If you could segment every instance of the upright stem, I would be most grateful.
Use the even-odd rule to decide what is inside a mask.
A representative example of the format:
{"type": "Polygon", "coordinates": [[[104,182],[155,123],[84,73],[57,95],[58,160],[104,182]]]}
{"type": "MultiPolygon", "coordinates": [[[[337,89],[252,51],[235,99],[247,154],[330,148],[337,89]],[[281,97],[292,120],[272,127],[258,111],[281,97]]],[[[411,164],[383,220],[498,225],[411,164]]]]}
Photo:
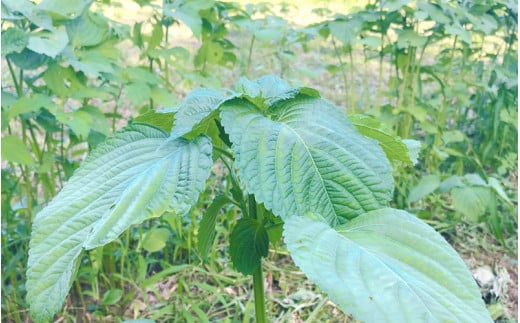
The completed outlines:
{"type": "Polygon", "coordinates": [[[249,77],[250,65],[251,67],[252,60],[252,56],[253,48],[255,40],[255,35],[253,35],[251,39],[250,45],[249,48],[247,63],[245,75],[249,77]]]}
{"type": "MultiPolygon", "coordinates": [[[[153,73],[153,59],[149,57],[149,69],[150,73],[153,73]]],[[[150,107],[149,108],[153,110],[154,108],[154,102],[152,98],[150,96],[149,103],[150,107]]]]}
{"type": "MultiPolygon", "coordinates": [[[[264,291],[264,286],[262,270],[262,264],[260,264],[253,274],[253,281],[254,295],[255,307],[256,323],[267,323],[266,316],[265,304],[264,291]]],[[[257,209],[256,201],[253,194],[249,194],[248,197],[249,213],[249,217],[256,219],[258,214],[257,209]]],[[[257,219],[260,221],[263,219],[257,219]]]]}
{"type": "Polygon", "coordinates": [[[260,265],[253,274],[253,283],[254,293],[255,307],[256,323],[267,323],[266,315],[264,293],[264,285],[262,271],[262,265],[260,265]]]}
{"type": "MultiPolygon", "coordinates": [[[[348,82],[346,73],[343,61],[340,54],[335,42],[332,38],[332,43],[334,50],[335,55],[340,65],[340,70],[344,85],[344,90],[345,100],[346,110],[347,112],[349,108],[348,105],[349,98],[348,91],[348,82]]],[[[354,109],[353,108],[353,100],[350,105],[350,108],[354,109]]],[[[352,87],[354,83],[352,79],[352,82],[351,87],[352,87]]],[[[352,100],[352,96],[350,99],[352,100]]]]}

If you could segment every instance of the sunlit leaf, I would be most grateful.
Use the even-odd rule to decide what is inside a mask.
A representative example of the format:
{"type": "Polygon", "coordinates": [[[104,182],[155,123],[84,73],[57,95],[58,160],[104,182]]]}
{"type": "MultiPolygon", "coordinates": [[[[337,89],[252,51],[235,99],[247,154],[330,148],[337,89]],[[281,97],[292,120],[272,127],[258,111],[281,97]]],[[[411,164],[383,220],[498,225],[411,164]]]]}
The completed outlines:
{"type": "Polygon", "coordinates": [[[69,41],[67,33],[64,28],[56,28],[53,32],[42,31],[36,34],[32,34],[29,38],[27,48],[37,53],[42,54],[54,58],[64,50],[67,45],[69,41]]]}
{"type": "Polygon", "coordinates": [[[35,216],[31,238],[27,274],[27,297],[32,317],[37,321],[48,321],[60,309],[67,294],[78,265],[77,259],[83,249],[91,249],[105,244],[115,239],[131,225],[140,223],[148,218],[160,216],[165,212],[173,212],[180,215],[185,214],[196,201],[209,174],[212,163],[210,142],[207,137],[201,136],[191,141],[180,138],[173,140],[167,133],[155,128],[143,125],[133,125],[120,132],[103,144],[98,146],[81,166],[60,193],[42,210],[35,216]]]}
{"type": "Polygon", "coordinates": [[[414,161],[408,149],[408,147],[398,136],[394,134],[392,130],[387,128],[378,120],[369,116],[361,115],[350,115],[349,118],[356,127],[360,133],[370,138],[377,140],[384,151],[388,159],[393,160],[400,161],[413,166],[414,161]]]}
{"type": "Polygon", "coordinates": [[[436,175],[427,175],[422,178],[417,185],[412,188],[408,196],[408,202],[411,203],[417,202],[437,189],[440,185],[440,178],[436,175]]]}
{"type": "Polygon", "coordinates": [[[146,231],[141,242],[143,249],[149,252],[156,252],[161,250],[165,247],[167,242],[170,235],[170,230],[163,228],[153,228],[147,231],[146,231]]]}
{"type": "Polygon", "coordinates": [[[2,137],[1,142],[1,154],[2,160],[23,164],[28,166],[32,166],[35,164],[34,159],[31,155],[29,151],[24,143],[19,137],[12,135],[8,136],[2,137]]]}
{"type": "Polygon", "coordinates": [[[266,114],[247,100],[239,99],[228,101],[222,107],[221,117],[223,125],[231,140],[240,177],[245,182],[247,190],[255,195],[256,199],[283,219],[295,214],[304,214],[308,212],[319,212],[332,224],[340,223],[365,212],[385,206],[391,198],[393,186],[389,163],[377,142],[362,136],[341,112],[329,103],[321,99],[301,95],[292,99],[281,101],[270,108],[266,114]]]}
{"type": "Polygon", "coordinates": [[[43,0],[38,6],[39,9],[49,12],[56,15],[61,18],[73,19],[81,15],[81,13],[93,2],[90,0],[43,0]]]}
{"type": "Polygon", "coordinates": [[[346,313],[352,314],[355,319],[368,322],[492,322],[476,284],[465,264],[452,247],[433,229],[414,216],[404,211],[385,208],[361,215],[345,224],[332,229],[319,215],[310,216],[293,216],[285,220],[284,236],[287,246],[295,262],[309,278],[313,281],[346,313]]]}

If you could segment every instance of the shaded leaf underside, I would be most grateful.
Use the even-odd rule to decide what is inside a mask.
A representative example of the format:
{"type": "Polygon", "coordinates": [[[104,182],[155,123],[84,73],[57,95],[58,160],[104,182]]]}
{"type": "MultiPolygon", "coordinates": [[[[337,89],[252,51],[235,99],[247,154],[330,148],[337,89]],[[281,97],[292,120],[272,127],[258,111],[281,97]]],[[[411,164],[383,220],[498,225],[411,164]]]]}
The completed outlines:
{"type": "Polygon", "coordinates": [[[211,153],[211,143],[207,137],[201,136],[191,141],[180,138],[171,141],[165,132],[152,127],[136,124],[117,134],[95,150],[76,172],[60,193],[35,217],[31,239],[28,266],[27,299],[31,306],[31,311],[36,320],[48,320],[59,310],[69,290],[72,275],[76,269],[75,261],[83,248],[89,249],[106,244],[116,238],[131,225],[140,223],[148,218],[162,215],[166,211],[183,215],[197,201],[198,195],[203,188],[212,164],[211,153]]]}
{"type": "Polygon", "coordinates": [[[268,112],[270,117],[266,116],[252,104],[245,100],[231,100],[223,105],[221,115],[222,123],[232,142],[238,169],[247,189],[254,194],[256,199],[282,218],[298,214],[305,214],[309,212],[322,214],[330,224],[335,225],[365,212],[385,206],[391,198],[393,186],[389,163],[377,142],[360,135],[344,115],[326,101],[301,95],[293,99],[275,104],[268,112]]]}
{"type": "Polygon", "coordinates": [[[356,319],[371,322],[492,322],[474,280],[464,263],[448,243],[434,230],[412,215],[400,210],[385,208],[359,216],[348,223],[333,229],[317,216],[297,216],[287,219],[284,226],[284,236],[289,250],[296,264],[337,304],[347,313],[351,313],[356,319]]]}

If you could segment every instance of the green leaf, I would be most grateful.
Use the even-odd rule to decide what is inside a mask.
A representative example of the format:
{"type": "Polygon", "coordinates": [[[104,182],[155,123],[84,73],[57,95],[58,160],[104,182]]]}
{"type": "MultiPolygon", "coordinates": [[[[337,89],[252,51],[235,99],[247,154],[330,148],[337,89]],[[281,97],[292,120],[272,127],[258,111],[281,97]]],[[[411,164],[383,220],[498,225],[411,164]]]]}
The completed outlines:
{"type": "MultiPolygon", "coordinates": [[[[27,0],[2,0],[1,3],[7,7],[11,12],[19,12],[23,14],[29,21],[39,27],[43,28],[47,30],[54,30],[53,26],[52,19],[48,14],[43,11],[39,10],[36,5],[32,2],[27,0]]],[[[6,13],[2,8],[2,14],[6,13]]]]}
{"type": "Polygon", "coordinates": [[[51,98],[45,95],[38,93],[36,93],[30,96],[25,96],[19,99],[7,112],[6,118],[8,122],[9,121],[21,114],[38,111],[43,107],[50,111],[55,111],[56,107],[54,103],[51,98]]]}
{"type": "Polygon", "coordinates": [[[299,94],[305,94],[314,97],[319,97],[318,91],[305,87],[292,87],[285,81],[275,75],[270,74],[262,77],[256,80],[252,81],[242,77],[237,83],[235,87],[239,94],[234,97],[244,97],[254,103],[259,107],[268,107],[279,101],[285,100],[293,98],[299,94]]]}
{"type": "Polygon", "coordinates": [[[1,155],[3,160],[11,162],[23,164],[28,166],[32,166],[35,164],[34,160],[26,146],[24,142],[17,136],[12,135],[8,136],[2,137],[1,142],[1,155]]]}
{"type": "Polygon", "coordinates": [[[172,103],[176,102],[176,99],[174,95],[172,95],[171,91],[157,86],[152,86],[151,88],[150,95],[152,99],[153,99],[155,103],[161,106],[170,106],[173,104],[172,103]]]}
{"type": "Polygon", "coordinates": [[[126,90],[128,99],[131,100],[134,105],[139,105],[150,98],[151,94],[151,90],[147,83],[143,82],[139,80],[135,80],[137,81],[131,83],[126,86],[126,90]]]}
{"type": "Polygon", "coordinates": [[[204,214],[202,219],[199,224],[198,241],[198,250],[200,254],[202,259],[205,259],[213,242],[215,234],[215,228],[216,218],[221,208],[230,202],[229,198],[224,195],[218,195],[213,201],[204,214]]]}
{"type": "Polygon", "coordinates": [[[418,1],[417,6],[420,10],[425,12],[429,15],[432,20],[441,24],[446,24],[450,23],[451,20],[449,16],[436,4],[424,1],[418,1]]]}
{"type": "Polygon", "coordinates": [[[387,128],[378,120],[372,117],[363,115],[349,115],[349,118],[356,127],[359,132],[368,137],[377,140],[385,153],[388,159],[393,160],[400,161],[413,166],[413,161],[410,156],[407,146],[400,138],[394,134],[392,130],[387,128]]]}
{"type": "Polygon", "coordinates": [[[466,137],[461,131],[457,130],[454,130],[450,131],[444,131],[442,134],[442,139],[444,144],[449,144],[455,142],[461,142],[465,141],[466,137]]]}
{"type": "Polygon", "coordinates": [[[79,73],[77,73],[70,67],[63,67],[57,64],[51,64],[44,73],[43,76],[47,86],[56,94],[63,98],[73,98],[79,100],[83,99],[98,98],[102,99],[107,97],[106,93],[95,88],[87,87],[84,83],[85,81],[79,77],[79,73]]]}
{"type": "Polygon", "coordinates": [[[245,275],[251,274],[261,265],[261,257],[266,257],[268,254],[268,250],[269,240],[268,235],[263,225],[255,219],[249,218],[243,218],[238,220],[230,236],[230,253],[231,259],[236,269],[245,275]]]}
{"type": "Polygon", "coordinates": [[[202,66],[207,62],[211,64],[218,64],[221,60],[224,54],[224,49],[220,43],[210,40],[206,40],[199,49],[196,55],[195,60],[195,66],[202,66]]]}
{"type": "Polygon", "coordinates": [[[90,129],[98,132],[106,136],[108,136],[110,132],[110,127],[106,117],[102,111],[96,106],[86,105],[77,110],[77,111],[85,113],[89,115],[91,122],[92,123],[88,125],[90,129]]]}
{"type": "Polygon", "coordinates": [[[411,189],[408,198],[408,202],[411,203],[417,202],[437,189],[440,185],[440,178],[436,175],[427,175],[422,178],[416,186],[411,189]]]}
{"type": "Polygon", "coordinates": [[[66,25],[69,38],[71,44],[74,48],[86,46],[94,46],[99,44],[104,40],[108,33],[109,27],[107,20],[92,12],[88,11],[66,25]]]}
{"type": "Polygon", "coordinates": [[[469,19],[473,27],[473,30],[478,31],[480,31],[487,35],[491,34],[498,28],[498,24],[494,17],[488,14],[479,14],[478,16],[469,14],[467,16],[469,19]]]}
{"type": "Polygon", "coordinates": [[[505,202],[511,206],[514,206],[513,202],[510,200],[503,188],[503,184],[497,179],[491,176],[488,180],[489,187],[491,187],[499,197],[501,197],[505,202]]]}
{"type": "Polygon", "coordinates": [[[446,179],[441,183],[440,182],[439,188],[441,193],[445,193],[451,190],[452,188],[457,187],[463,187],[466,185],[462,182],[462,178],[459,176],[454,175],[446,179]]]}
{"type": "Polygon", "coordinates": [[[154,24],[151,35],[148,39],[148,46],[146,52],[150,51],[154,49],[160,45],[163,38],[163,28],[162,24],[156,23],[158,24],[154,24]]]}
{"type": "Polygon", "coordinates": [[[451,190],[451,194],[454,208],[468,219],[474,223],[477,223],[485,212],[492,198],[494,197],[490,188],[481,186],[465,186],[463,187],[456,187],[451,190]]]}
{"type": "Polygon", "coordinates": [[[386,8],[390,11],[394,11],[398,10],[402,7],[406,5],[411,1],[409,0],[385,0],[387,1],[382,1],[381,7],[386,8]]]}
{"type": "Polygon", "coordinates": [[[87,112],[79,110],[71,112],[64,112],[58,109],[55,113],[56,119],[63,124],[67,125],[77,137],[83,139],[87,139],[93,123],[93,119],[87,112]]]}
{"type": "Polygon", "coordinates": [[[146,251],[151,252],[156,252],[161,250],[165,247],[170,234],[169,230],[165,228],[152,228],[146,232],[143,236],[142,242],[142,246],[146,251]]]}
{"type": "Polygon", "coordinates": [[[50,59],[47,55],[40,54],[26,48],[19,53],[12,53],[6,56],[17,66],[22,69],[27,70],[33,70],[38,68],[46,64],[50,59]]]}
{"type": "Polygon", "coordinates": [[[400,32],[399,33],[397,41],[397,47],[400,49],[412,47],[422,48],[426,43],[427,41],[427,37],[419,35],[418,33],[413,30],[404,30],[400,32]]]}
{"type": "Polygon", "coordinates": [[[218,108],[225,98],[223,94],[215,90],[205,89],[197,89],[188,94],[187,96],[176,110],[174,124],[172,130],[171,136],[174,137],[182,136],[190,132],[194,127],[196,125],[204,121],[204,119],[210,115],[212,111],[218,108]]]}
{"type": "Polygon", "coordinates": [[[29,39],[29,34],[22,30],[17,28],[10,27],[6,30],[2,32],[1,39],[2,57],[12,53],[19,53],[27,46],[29,39]]]}
{"type": "Polygon", "coordinates": [[[103,305],[107,306],[116,304],[119,302],[123,295],[123,291],[120,289],[111,289],[104,293],[102,301],[103,305]]]}
{"type": "Polygon", "coordinates": [[[363,20],[357,17],[354,17],[346,21],[344,20],[338,20],[330,22],[329,25],[330,31],[333,36],[345,45],[350,45],[356,41],[358,35],[362,28],[363,20]]]}
{"type": "Polygon", "coordinates": [[[333,229],[318,216],[294,216],[287,219],[284,226],[284,238],[293,259],[310,280],[314,281],[345,313],[351,313],[355,319],[368,322],[492,322],[473,277],[462,260],[451,246],[433,229],[414,216],[404,211],[387,208],[362,214],[346,224],[333,229]]]}
{"type": "Polygon", "coordinates": [[[413,165],[417,164],[421,148],[421,142],[416,140],[407,139],[403,139],[402,141],[407,147],[409,157],[412,162],[413,165]]]}
{"type": "Polygon", "coordinates": [[[157,127],[167,132],[170,132],[173,124],[174,116],[173,112],[149,111],[145,113],[136,117],[133,121],[139,123],[143,123],[157,127]]]}
{"type": "Polygon", "coordinates": [[[44,0],[38,5],[39,9],[58,15],[61,18],[73,19],[81,15],[81,13],[93,2],[90,0],[44,0]]]}
{"type": "Polygon", "coordinates": [[[56,28],[53,32],[42,31],[34,34],[29,38],[27,48],[37,53],[42,54],[54,58],[64,50],[68,43],[69,39],[65,28],[56,28]]]}
{"type": "Polygon", "coordinates": [[[444,26],[447,33],[452,35],[457,36],[464,42],[470,46],[472,42],[471,33],[462,26],[457,22],[452,23],[454,24],[444,26]]]}
{"type": "Polygon", "coordinates": [[[37,321],[49,321],[62,305],[77,267],[77,260],[82,249],[91,249],[105,244],[115,239],[131,225],[138,224],[148,218],[160,216],[165,212],[173,212],[180,215],[187,213],[192,205],[196,202],[210,171],[212,163],[211,153],[212,149],[209,138],[201,136],[191,141],[180,138],[174,140],[161,130],[143,125],[132,125],[97,147],[83,163],[60,193],[43,209],[35,216],[31,238],[27,274],[27,299],[32,317],[37,321]]]}
{"type": "Polygon", "coordinates": [[[189,27],[193,33],[194,37],[199,37],[202,32],[202,18],[200,14],[200,10],[211,9],[214,5],[215,1],[211,0],[191,0],[187,1],[174,1],[163,5],[164,15],[166,16],[174,18],[181,21],[189,27]]]}
{"type": "Polygon", "coordinates": [[[268,110],[269,117],[248,101],[239,99],[226,102],[222,107],[221,117],[222,123],[232,142],[240,177],[245,182],[247,191],[254,194],[258,202],[262,203],[276,215],[284,219],[295,214],[304,214],[310,212],[319,212],[332,224],[343,222],[367,211],[386,206],[392,196],[393,184],[390,165],[384,153],[376,141],[362,136],[339,110],[324,100],[301,95],[293,99],[282,101],[268,110]]]}

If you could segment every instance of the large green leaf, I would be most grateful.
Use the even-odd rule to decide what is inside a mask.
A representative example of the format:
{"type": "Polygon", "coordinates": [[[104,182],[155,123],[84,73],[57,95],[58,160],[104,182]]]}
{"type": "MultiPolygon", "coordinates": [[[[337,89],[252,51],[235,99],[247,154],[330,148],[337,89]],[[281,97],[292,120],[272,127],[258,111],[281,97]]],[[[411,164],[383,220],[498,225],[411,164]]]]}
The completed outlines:
{"type": "Polygon", "coordinates": [[[112,241],[131,225],[140,223],[147,218],[159,216],[166,212],[174,212],[183,216],[197,200],[199,192],[203,189],[212,164],[211,152],[212,148],[208,137],[201,136],[189,141],[182,138],[172,139],[163,131],[152,127],[136,124],[115,135],[104,144],[98,146],[77,171],[60,193],[35,217],[30,245],[27,276],[27,298],[33,318],[37,321],[49,321],[62,305],[77,267],[76,261],[82,249],[91,249],[112,241]]]}
{"type": "Polygon", "coordinates": [[[294,216],[286,219],[284,227],[285,242],[296,264],[335,302],[347,313],[351,313],[356,319],[368,322],[492,322],[471,274],[464,263],[450,245],[433,229],[412,215],[400,210],[385,208],[359,216],[346,224],[333,229],[318,216],[294,216]]]}
{"type": "Polygon", "coordinates": [[[222,123],[232,142],[238,169],[248,191],[255,194],[256,199],[283,219],[292,215],[313,212],[323,214],[329,223],[334,224],[386,205],[391,198],[393,183],[389,163],[377,142],[361,135],[340,111],[322,99],[300,95],[295,98],[278,102],[267,111],[268,117],[249,101],[242,99],[231,100],[223,105],[221,115],[222,123]]]}

